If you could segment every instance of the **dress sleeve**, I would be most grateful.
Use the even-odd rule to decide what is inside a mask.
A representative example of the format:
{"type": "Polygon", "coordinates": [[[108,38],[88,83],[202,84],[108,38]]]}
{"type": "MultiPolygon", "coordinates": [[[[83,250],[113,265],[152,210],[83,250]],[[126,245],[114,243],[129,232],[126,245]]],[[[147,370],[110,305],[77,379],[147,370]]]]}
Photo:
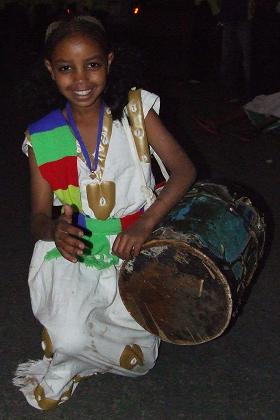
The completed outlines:
{"type": "MultiPolygon", "coordinates": [[[[142,104],[144,117],[145,119],[148,113],[152,108],[157,114],[159,114],[160,108],[160,100],[159,96],[144,90],[141,90],[141,91],[142,104]]],[[[156,153],[150,145],[150,152],[155,158],[157,162],[164,179],[167,181],[169,179],[169,175],[162,161],[158,155],[156,153]]]]}
{"type": "MultiPolygon", "coordinates": [[[[22,146],[22,150],[24,154],[28,157],[28,148],[29,146],[32,147],[32,142],[31,144],[30,138],[28,132],[27,133],[26,131],[25,136],[22,146]]],[[[62,206],[62,204],[59,199],[55,196],[54,195],[53,202],[53,206],[62,206]]]]}
{"type": "Polygon", "coordinates": [[[157,95],[144,90],[141,90],[142,105],[143,107],[144,118],[146,118],[147,115],[150,110],[152,109],[158,114],[159,114],[160,106],[160,99],[157,95]]]}
{"type": "Polygon", "coordinates": [[[26,131],[25,136],[22,146],[22,150],[25,155],[28,156],[28,149],[29,145],[31,148],[32,146],[28,133],[26,131]]]}

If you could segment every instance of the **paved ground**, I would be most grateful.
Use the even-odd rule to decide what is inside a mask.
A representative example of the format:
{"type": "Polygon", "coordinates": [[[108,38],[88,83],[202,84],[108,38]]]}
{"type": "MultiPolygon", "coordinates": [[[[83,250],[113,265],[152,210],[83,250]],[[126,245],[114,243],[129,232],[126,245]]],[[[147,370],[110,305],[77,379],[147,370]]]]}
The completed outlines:
{"type": "Polygon", "coordinates": [[[248,301],[233,328],[217,340],[195,347],[183,347],[163,343],[157,364],[150,374],[140,379],[135,380],[109,375],[100,376],[82,383],[70,402],[49,413],[40,413],[27,405],[23,397],[12,385],[11,380],[17,364],[31,358],[40,358],[40,327],[32,317],[27,288],[27,272],[33,244],[29,232],[28,174],[26,161],[20,151],[23,127],[12,111],[9,89],[2,88],[2,127],[1,192],[2,246],[0,296],[1,337],[0,420],[25,419],[89,419],[106,420],[147,419],[258,420],[263,419],[275,420],[279,418],[279,256],[280,236],[279,217],[280,201],[279,196],[280,136],[255,135],[250,143],[240,142],[237,136],[226,133],[244,129],[243,122],[233,123],[223,130],[222,139],[203,130],[190,118],[191,114],[215,117],[232,110],[220,101],[216,84],[190,86],[186,84],[180,85],[172,77],[164,79],[154,87],[162,95],[163,107],[163,116],[168,126],[175,131],[199,169],[199,178],[222,178],[245,185],[254,190],[263,198],[258,203],[266,210],[269,235],[267,255],[252,288],[248,301]]]}

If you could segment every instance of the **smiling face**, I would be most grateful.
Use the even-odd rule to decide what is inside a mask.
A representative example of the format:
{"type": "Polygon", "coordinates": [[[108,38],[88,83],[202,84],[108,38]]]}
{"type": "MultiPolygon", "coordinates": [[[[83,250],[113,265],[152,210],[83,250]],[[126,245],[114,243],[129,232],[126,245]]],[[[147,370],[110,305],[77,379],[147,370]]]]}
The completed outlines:
{"type": "Polygon", "coordinates": [[[99,107],[106,84],[108,71],[113,58],[113,53],[106,54],[98,43],[87,36],[80,33],[74,33],[63,39],[56,45],[52,53],[50,60],[45,60],[46,67],[55,81],[60,92],[71,104],[73,110],[81,110],[86,107],[100,108],[99,107]]]}

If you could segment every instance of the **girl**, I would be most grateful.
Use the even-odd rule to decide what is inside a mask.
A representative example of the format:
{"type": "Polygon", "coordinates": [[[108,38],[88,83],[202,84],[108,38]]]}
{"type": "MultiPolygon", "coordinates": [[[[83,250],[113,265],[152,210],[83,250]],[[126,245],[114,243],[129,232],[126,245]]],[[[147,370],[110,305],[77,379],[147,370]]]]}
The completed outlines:
{"type": "Polygon", "coordinates": [[[79,16],[69,20],[52,23],[47,30],[45,45],[45,66],[67,103],[62,110],[58,109],[29,126],[23,147],[29,157],[31,178],[32,208],[32,230],[37,240],[30,267],[29,282],[33,312],[43,326],[42,346],[44,351],[44,360],[19,365],[14,381],[33,407],[44,410],[51,409],[69,399],[81,379],[94,374],[108,372],[131,376],[143,375],[154,366],[158,353],[159,339],[144,330],[131,318],[120,298],[117,281],[122,260],[138,255],[143,244],[160,221],[179,200],[194,181],[195,169],[186,155],[158,118],[159,98],[155,95],[142,90],[138,101],[136,90],[129,93],[133,98],[128,104],[128,91],[119,79],[120,92],[110,78],[110,73],[114,71],[114,55],[109,47],[103,26],[93,17],[79,16]],[[153,195],[154,183],[145,134],[153,152],[157,153],[170,172],[170,177],[157,199],[153,195]],[[63,205],[62,215],[56,221],[52,217],[53,197],[63,205]]]}

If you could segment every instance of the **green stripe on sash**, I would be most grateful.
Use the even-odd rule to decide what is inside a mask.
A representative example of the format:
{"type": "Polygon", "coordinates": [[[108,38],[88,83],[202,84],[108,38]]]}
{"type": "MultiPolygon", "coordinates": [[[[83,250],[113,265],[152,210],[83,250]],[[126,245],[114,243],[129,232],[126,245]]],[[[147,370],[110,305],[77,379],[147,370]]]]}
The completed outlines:
{"type": "Polygon", "coordinates": [[[91,231],[93,235],[98,234],[112,235],[117,234],[121,231],[121,226],[120,219],[118,218],[109,218],[105,220],[95,219],[87,217],[85,217],[86,225],[87,229],[91,231]]]}
{"type": "MultiPolygon", "coordinates": [[[[117,235],[121,230],[121,223],[119,218],[112,218],[105,220],[100,220],[88,218],[85,218],[87,228],[89,232],[83,238],[87,246],[83,256],[77,259],[89,267],[93,267],[99,270],[108,268],[118,263],[119,258],[111,253],[111,247],[108,235],[117,235]]],[[[58,258],[62,256],[57,248],[54,248],[46,254],[45,259],[47,261],[58,258]]]]}
{"type": "Polygon", "coordinates": [[[74,186],[70,184],[66,190],[60,189],[55,190],[54,192],[57,197],[62,204],[71,204],[72,207],[74,207],[74,211],[78,212],[82,212],[82,206],[79,187],[74,186]]]}
{"type": "Polygon", "coordinates": [[[71,131],[67,125],[64,126],[58,127],[52,130],[36,133],[31,135],[32,145],[34,149],[38,166],[43,165],[43,164],[61,159],[66,156],[77,156],[76,141],[71,131]],[[48,147],[45,145],[48,144],[48,147]]]}

